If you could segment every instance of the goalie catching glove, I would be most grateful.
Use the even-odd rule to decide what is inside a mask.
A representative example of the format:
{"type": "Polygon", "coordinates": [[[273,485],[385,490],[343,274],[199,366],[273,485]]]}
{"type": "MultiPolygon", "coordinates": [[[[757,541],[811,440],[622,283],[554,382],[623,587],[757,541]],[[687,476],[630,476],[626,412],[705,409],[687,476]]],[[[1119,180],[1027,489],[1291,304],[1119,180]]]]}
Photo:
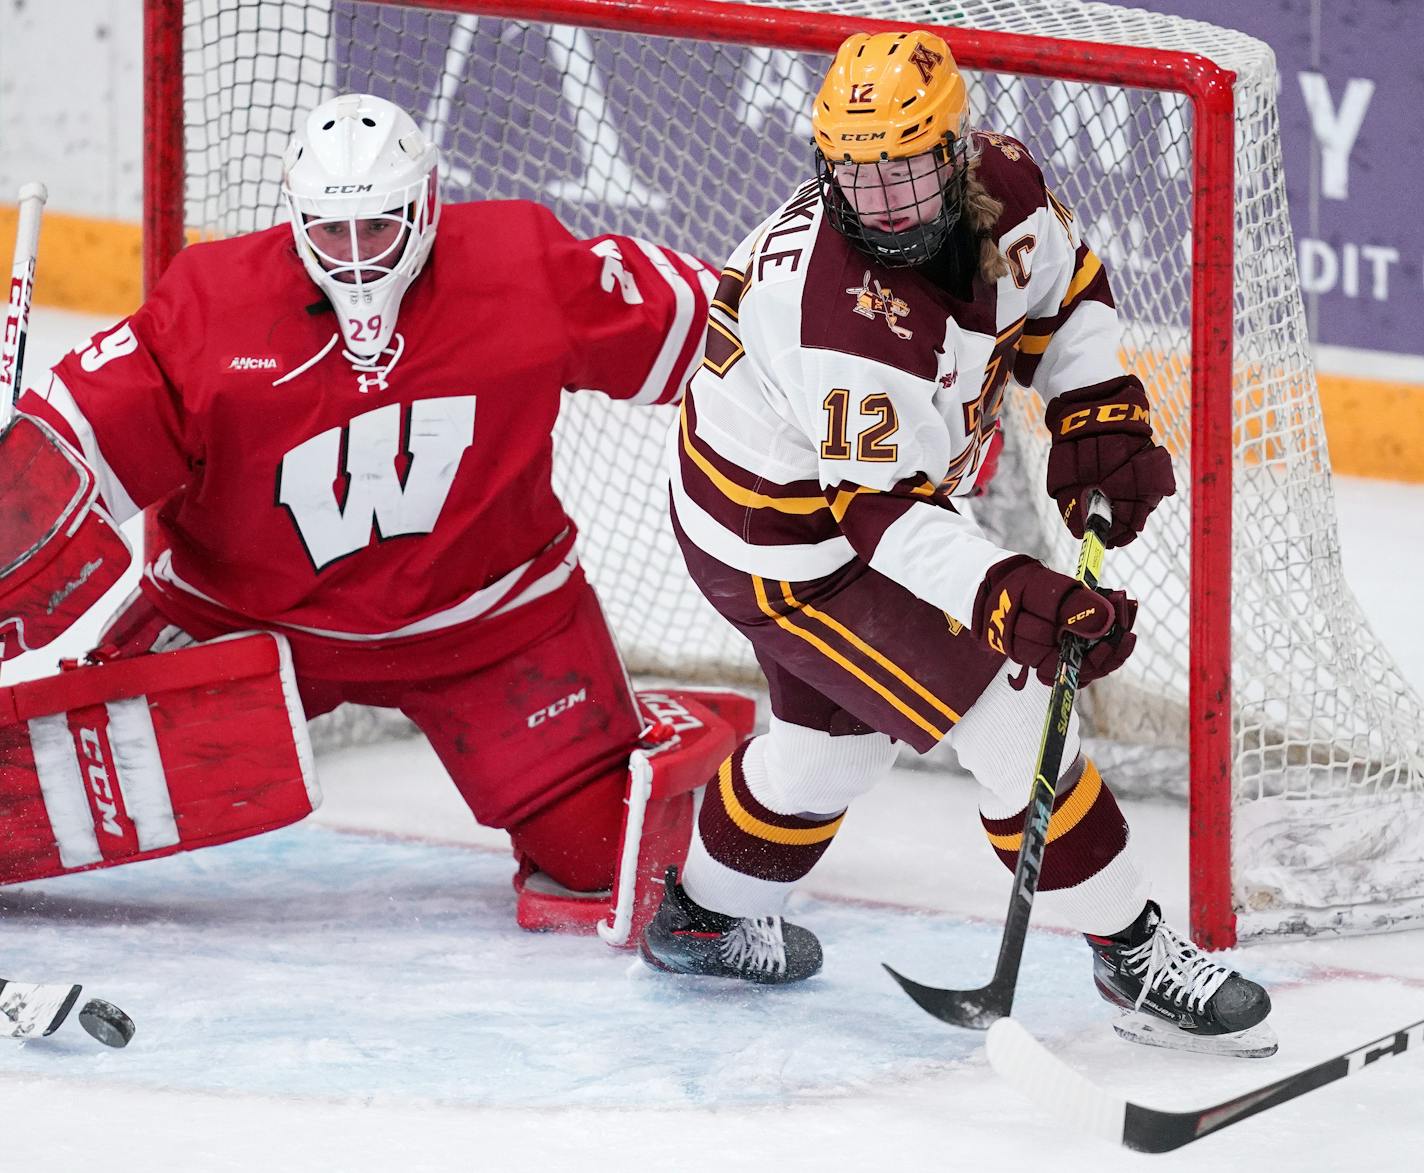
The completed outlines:
{"type": "Polygon", "coordinates": [[[1163,497],[1175,495],[1176,487],[1169,452],[1153,440],[1150,411],[1144,389],[1136,377],[1130,377],[1062,394],[1050,402],[1044,416],[1052,438],[1047,469],[1047,491],[1056,500],[1064,522],[1076,538],[1083,538],[1087,503],[1094,489],[1103,493],[1112,504],[1113,522],[1104,539],[1106,547],[1118,547],[1133,542],[1163,497]]]}
{"type": "Polygon", "coordinates": [[[1015,662],[1033,668],[1042,683],[1051,685],[1056,671],[1062,638],[1069,633],[1093,642],[1082,659],[1078,682],[1080,687],[1119,668],[1131,653],[1137,637],[1131,631],[1137,612],[1137,603],[1120,590],[1092,591],[1076,579],[1054,571],[1027,556],[1015,555],[989,568],[976,596],[972,631],[993,649],[1015,662]]]}
{"type": "Polygon", "coordinates": [[[0,434],[0,661],[42,647],[60,636],[119,579],[131,560],[128,545],[100,503],[94,473],[46,425],[28,416],[17,416],[0,434]]]}

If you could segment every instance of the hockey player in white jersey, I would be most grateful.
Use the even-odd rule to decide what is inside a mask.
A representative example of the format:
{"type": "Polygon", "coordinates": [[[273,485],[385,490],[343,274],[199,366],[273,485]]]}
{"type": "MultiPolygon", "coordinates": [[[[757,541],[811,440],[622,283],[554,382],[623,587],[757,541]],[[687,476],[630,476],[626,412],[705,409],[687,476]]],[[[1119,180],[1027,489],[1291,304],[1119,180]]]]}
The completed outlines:
{"type": "MultiPolygon", "coordinates": [[[[1130,543],[1174,484],[1169,454],[1153,440],[1150,407],[1140,381],[1122,368],[1116,312],[1103,266],[1021,142],[970,128],[964,84],[943,39],[919,32],[853,36],[842,45],[814,103],[818,171],[733,252],[714,299],[705,355],[671,439],[673,522],[692,576],[715,607],[751,640],[770,685],[771,729],[740,746],[709,784],[689,856],[642,941],[642,957],[659,970],[770,982],[801,981],[820,970],[822,949],[811,931],[780,919],[786,897],[826,850],[850,802],[889,773],[901,740],[923,752],[946,740],[980,784],[982,825],[1001,860],[1013,869],[1059,644],[1067,631],[1093,640],[1080,676],[1084,684],[1119,667],[1133,650],[1136,603],[1120,591],[1096,590],[989,541],[959,505],[981,475],[1009,376],[1041,392],[1052,439],[1046,489],[1080,538],[1090,492],[1100,489],[1113,504],[1108,546],[1130,543]]],[[[1274,1050],[1268,994],[1165,925],[1112,790],[1080,747],[1076,720],[1067,737],[1038,896],[1088,937],[1100,993],[1132,1012],[1119,1031],[1142,1041],[1243,1054],[1274,1050]]]]}

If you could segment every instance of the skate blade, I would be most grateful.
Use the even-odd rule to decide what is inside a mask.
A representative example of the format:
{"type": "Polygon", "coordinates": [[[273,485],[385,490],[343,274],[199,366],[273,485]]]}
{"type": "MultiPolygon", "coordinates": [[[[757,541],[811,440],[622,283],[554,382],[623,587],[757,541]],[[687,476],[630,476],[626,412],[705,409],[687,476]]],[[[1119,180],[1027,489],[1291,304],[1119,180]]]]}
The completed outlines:
{"type": "Polygon", "coordinates": [[[1268,1057],[1278,1050],[1278,1039],[1272,1027],[1264,1021],[1251,1028],[1232,1034],[1206,1036],[1190,1033],[1161,1020],[1137,1012],[1129,1012],[1113,1022],[1113,1029],[1121,1037],[1134,1043],[1171,1049],[1246,1058],[1268,1057]]]}

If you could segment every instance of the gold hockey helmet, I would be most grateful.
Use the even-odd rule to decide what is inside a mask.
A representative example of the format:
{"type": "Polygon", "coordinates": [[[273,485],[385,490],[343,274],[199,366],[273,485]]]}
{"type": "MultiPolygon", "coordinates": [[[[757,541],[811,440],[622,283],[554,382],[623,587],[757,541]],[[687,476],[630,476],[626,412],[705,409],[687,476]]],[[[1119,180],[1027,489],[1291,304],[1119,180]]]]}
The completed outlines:
{"type": "Polygon", "coordinates": [[[842,43],[817,95],[812,118],[817,172],[828,221],[855,247],[887,267],[925,265],[941,252],[962,217],[970,159],[967,94],[964,81],[946,43],[933,33],[917,29],[909,33],[856,34],[842,43]]]}
{"type": "Polygon", "coordinates": [[[945,41],[931,32],[918,30],[908,33],[855,34],[842,43],[816,97],[812,121],[817,146],[829,162],[867,162],[916,156],[950,140],[962,138],[969,118],[965,83],[945,41]]]}

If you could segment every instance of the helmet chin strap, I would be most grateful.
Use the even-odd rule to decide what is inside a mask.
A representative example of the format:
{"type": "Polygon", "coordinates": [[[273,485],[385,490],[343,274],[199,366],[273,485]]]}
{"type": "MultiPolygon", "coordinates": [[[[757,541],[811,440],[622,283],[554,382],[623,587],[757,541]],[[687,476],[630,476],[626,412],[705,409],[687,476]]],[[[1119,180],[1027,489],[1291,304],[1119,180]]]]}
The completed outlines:
{"type": "Polygon", "coordinates": [[[917,266],[932,260],[942,249],[949,236],[951,226],[940,220],[898,232],[883,232],[861,225],[859,233],[876,259],[892,261],[896,266],[917,266]]]}

